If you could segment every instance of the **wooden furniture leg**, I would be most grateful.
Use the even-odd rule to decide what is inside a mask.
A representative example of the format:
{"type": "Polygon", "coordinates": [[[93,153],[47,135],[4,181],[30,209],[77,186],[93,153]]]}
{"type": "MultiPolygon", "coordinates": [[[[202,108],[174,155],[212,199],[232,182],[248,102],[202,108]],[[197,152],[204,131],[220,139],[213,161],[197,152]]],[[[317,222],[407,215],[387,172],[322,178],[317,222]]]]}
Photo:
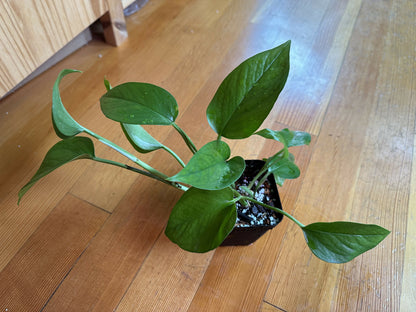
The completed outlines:
{"type": "Polygon", "coordinates": [[[107,0],[107,4],[109,9],[100,19],[103,26],[104,36],[106,42],[110,44],[115,46],[119,46],[128,36],[126,28],[125,18],[124,17],[122,4],[120,0],[107,0]]]}

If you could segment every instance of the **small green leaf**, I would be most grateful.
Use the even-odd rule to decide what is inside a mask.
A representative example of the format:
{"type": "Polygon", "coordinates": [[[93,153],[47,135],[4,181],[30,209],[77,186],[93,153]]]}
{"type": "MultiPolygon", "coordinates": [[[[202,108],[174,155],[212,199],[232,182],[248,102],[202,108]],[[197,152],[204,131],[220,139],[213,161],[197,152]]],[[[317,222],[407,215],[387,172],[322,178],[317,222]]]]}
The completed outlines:
{"type": "Polygon", "coordinates": [[[244,159],[238,156],[226,161],[230,156],[230,148],[224,141],[212,141],[203,146],[190,160],[184,169],[174,176],[168,179],[168,181],[185,183],[200,189],[209,190],[220,190],[234,183],[242,174],[245,168],[245,163],[244,159]]]}
{"type": "Polygon", "coordinates": [[[94,145],[90,138],[82,137],[73,137],[58,142],[48,151],[39,169],[31,179],[19,192],[19,202],[24,194],[39,180],[56,169],[65,164],[78,159],[94,159],[94,145]]]}
{"type": "Polygon", "coordinates": [[[144,125],[171,125],[175,120],[178,114],[178,107],[175,98],[167,91],[160,87],[148,83],[128,82],[114,87],[101,97],[100,101],[102,110],[107,118],[124,123],[144,125]]]}
{"type": "Polygon", "coordinates": [[[109,91],[113,88],[112,87],[109,81],[105,78],[104,79],[104,84],[107,91],[109,91]]]}
{"type": "Polygon", "coordinates": [[[78,124],[70,115],[65,108],[62,102],[59,89],[59,85],[62,78],[68,74],[81,71],[69,69],[65,69],[60,72],[56,81],[53,87],[52,102],[52,120],[55,131],[58,136],[63,139],[67,138],[72,137],[84,131],[84,127],[78,124]]]}
{"type": "Polygon", "coordinates": [[[273,49],[262,52],[248,59],[242,63],[229,74],[220,85],[207,109],[207,117],[209,123],[219,136],[223,136],[232,139],[240,139],[248,137],[254,133],[260,126],[268,115],[277,99],[285,84],[289,71],[289,59],[290,41],[289,41],[273,49]]]}
{"type": "Polygon", "coordinates": [[[269,169],[270,172],[274,175],[284,179],[295,179],[299,177],[300,175],[300,171],[297,165],[292,162],[288,159],[282,159],[282,160],[272,165],[269,169]]]}
{"type": "Polygon", "coordinates": [[[182,248],[188,251],[201,253],[214,249],[220,245],[232,230],[235,224],[237,216],[236,207],[233,201],[233,194],[230,188],[214,191],[201,190],[195,188],[191,188],[184,193],[173,209],[168,222],[165,232],[166,236],[173,242],[177,244],[182,248]]]}
{"type": "Polygon", "coordinates": [[[377,246],[390,232],[382,227],[375,225],[347,222],[333,222],[331,223],[314,223],[302,228],[308,245],[312,252],[320,259],[332,263],[344,263],[349,261],[361,254],[377,246]]]}
{"type": "Polygon", "coordinates": [[[306,132],[296,131],[292,131],[287,128],[282,130],[278,131],[267,129],[259,130],[256,134],[268,139],[272,139],[278,141],[282,143],[287,147],[306,145],[309,145],[311,140],[311,135],[306,132]]]}
{"type": "Polygon", "coordinates": [[[297,179],[300,175],[300,170],[294,162],[294,158],[293,154],[289,153],[287,158],[282,155],[283,154],[278,153],[271,157],[267,160],[265,165],[270,173],[272,173],[274,177],[277,184],[282,186],[286,178],[287,179],[297,179]]]}
{"type": "Polygon", "coordinates": [[[125,124],[122,123],[121,125],[124,132],[127,138],[132,145],[138,152],[143,153],[147,153],[158,149],[163,148],[163,145],[151,136],[144,128],[139,125],[125,124]]]}

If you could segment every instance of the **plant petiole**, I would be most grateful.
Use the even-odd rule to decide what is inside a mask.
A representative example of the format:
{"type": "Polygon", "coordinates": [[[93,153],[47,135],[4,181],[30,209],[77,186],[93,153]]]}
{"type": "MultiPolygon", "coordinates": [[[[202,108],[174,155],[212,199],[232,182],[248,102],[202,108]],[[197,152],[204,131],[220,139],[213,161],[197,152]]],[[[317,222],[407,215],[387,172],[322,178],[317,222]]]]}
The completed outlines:
{"type": "Polygon", "coordinates": [[[259,181],[256,187],[255,192],[257,192],[258,188],[262,185],[263,185],[267,178],[268,178],[269,174],[264,174],[264,175],[259,181]]]}
{"type": "Polygon", "coordinates": [[[258,173],[248,185],[247,187],[248,189],[252,189],[256,181],[264,174],[265,174],[268,169],[267,170],[266,164],[258,173]]]}
{"type": "Polygon", "coordinates": [[[163,179],[149,172],[130,166],[125,164],[110,160],[97,157],[95,157],[92,159],[98,162],[109,164],[116,166],[135,172],[146,176],[157,180],[163,183],[167,184],[183,191],[189,190],[188,189],[188,187],[187,187],[175,182],[170,182],[163,179]]]}
{"type": "Polygon", "coordinates": [[[174,122],[173,121],[172,125],[178,132],[182,137],[189,148],[194,155],[197,151],[197,149],[196,147],[188,135],[174,122]]]}
{"type": "Polygon", "coordinates": [[[178,162],[182,167],[185,167],[186,165],[182,160],[174,151],[167,147],[168,146],[163,145],[163,147],[162,148],[173,156],[178,162]]]}
{"type": "Polygon", "coordinates": [[[90,135],[98,140],[104,144],[112,148],[124,156],[137,164],[155,176],[160,177],[158,178],[164,179],[168,178],[168,176],[160,172],[139,159],[114,143],[95,133],[88,129],[84,128],[84,132],[90,135]]]}

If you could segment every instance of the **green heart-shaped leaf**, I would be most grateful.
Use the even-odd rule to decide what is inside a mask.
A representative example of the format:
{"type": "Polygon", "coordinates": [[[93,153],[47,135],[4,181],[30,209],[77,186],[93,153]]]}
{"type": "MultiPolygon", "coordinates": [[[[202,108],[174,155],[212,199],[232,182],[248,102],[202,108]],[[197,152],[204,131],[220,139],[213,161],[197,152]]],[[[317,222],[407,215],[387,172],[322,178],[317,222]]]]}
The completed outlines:
{"type": "Polygon", "coordinates": [[[306,145],[310,145],[311,138],[310,134],[306,132],[296,131],[292,131],[286,128],[282,130],[278,131],[267,129],[259,130],[256,134],[268,139],[272,139],[278,141],[282,143],[287,147],[306,145]]]}
{"type": "Polygon", "coordinates": [[[191,188],[184,193],[173,209],[168,222],[165,232],[166,236],[173,242],[177,244],[182,248],[188,251],[201,253],[214,249],[220,245],[232,230],[235,224],[237,216],[236,207],[233,201],[233,194],[230,188],[214,191],[201,190],[195,188],[191,188]]]}
{"type": "Polygon", "coordinates": [[[245,168],[245,163],[244,159],[238,156],[226,161],[230,156],[230,148],[224,141],[212,141],[203,146],[190,160],[188,164],[176,175],[168,179],[170,182],[180,182],[185,183],[200,189],[209,190],[219,190],[225,188],[235,182],[242,174],[245,168]]]}
{"type": "Polygon", "coordinates": [[[289,41],[273,49],[259,53],[243,62],[228,75],[221,84],[209,105],[207,109],[207,114],[208,122],[218,135],[233,139],[239,139],[248,137],[254,133],[260,126],[268,115],[284,86],[289,72],[289,59],[290,41],[289,41]]]}
{"type": "Polygon", "coordinates": [[[125,124],[122,123],[121,125],[124,132],[127,138],[131,144],[138,152],[143,153],[147,153],[158,149],[163,148],[163,145],[151,136],[144,128],[139,125],[125,124]]]}
{"type": "Polygon", "coordinates": [[[271,172],[274,176],[279,178],[279,180],[282,179],[295,179],[299,177],[300,175],[300,170],[297,165],[288,159],[282,159],[282,160],[274,164],[269,168],[269,172],[271,172]]]}
{"type": "Polygon", "coordinates": [[[146,125],[171,125],[175,120],[178,114],[178,107],[175,98],[169,92],[158,86],[146,83],[132,82],[128,82],[114,87],[101,97],[100,101],[102,110],[107,118],[124,123],[146,125]]]}
{"type": "Polygon", "coordinates": [[[312,252],[319,258],[327,262],[334,263],[344,263],[349,261],[361,254],[377,246],[390,232],[380,226],[349,222],[333,222],[331,223],[314,223],[302,228],[308,245],[312,252]]]}
{"type": "Polygon", "coordinates": [[[48,151],[39,169],[31,179],[19,192],[19,202],[24,194],[39,180],[56,169],[69,162],[79,159],[94,159],[94,146],[91,139],[84,137],[73,137],[58,142],[48,151]]]}
{"type": "Polygon", "coordinates": [[[53,87],[52,102],[52,120],[55,131],[58,136],[63,139],[67,138],[72,137],[84,131],[84,127],[78,124],[70,115],[65,108],[62,102],[59,89],[59,85],[62,78],[68,74],[81,71],[69,69],[63,69],[59,74],[55,83],[53,87]]]}
{"type": "Polygon", "coordinates": [[[269,172],[273,174],[275,180],[278,185],[282,186],[286,178],[287,179],[297,179],[300,175],[300,170],[294,162],[294,156],[290,152],[286,158],[283,153],[278,153],[268,159],[267,160],[265,165],[269,172]]]}

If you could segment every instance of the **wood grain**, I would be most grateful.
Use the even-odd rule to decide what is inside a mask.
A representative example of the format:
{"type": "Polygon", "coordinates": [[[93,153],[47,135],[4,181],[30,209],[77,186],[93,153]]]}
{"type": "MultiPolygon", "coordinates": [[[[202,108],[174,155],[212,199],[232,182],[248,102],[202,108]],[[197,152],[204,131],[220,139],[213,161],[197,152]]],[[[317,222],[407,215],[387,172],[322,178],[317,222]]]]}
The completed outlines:
{"type": "Polygon", "coordinates": [[[167,189],[159,183],[145,183],[138,181],[130,190],[129,194],[120,202],[119,209],[115,210],[100,232],[79,260],[73,269],[45,307],[44,311],[72,311],[74,307],[86,311],[113,311],[116,307],[133,279],[143,260],[147,256],[155,241],[162,231],[166,214],[166,208],[172,199],[178,198],[177,190],[167,189]]]}
{"type": "Polygon", "coordinates": [[[106,0],[108,10],[100,19],[103,27],[104,37],[106,42],[115,46],[121,45],[126,39],[128,35],[127,33],[124,15],[122,2],[119,0],[106,0]]]}
{"type": "MultiPolygon", "coordinates": [[[[402,288],[400,303],[400,311],[411,311],[416,303],[416,274],[415,270],[416,266],[416,257],[415,253],[416,249],[416,230],[414,226],[416,219],[416,197],[415,199],[416,191],[416,169],[413,165],[412,169],[411,184],[409,203],[409,209],[407,219],[406,241],[405,245],[401,245],[399,249],[404,249],[403,280],[401,288],[402,288]]],[[[416,160],[414,154],[413,156],[413,164],[416,160]]],[[[416,141],[414,147],[416,147],[416,141]]]]}
{"type": "Polygon", "coordinates": [[[331,1],[327,0],[286,2],[269,0],[262,4],[252,21],[262,31],[257,35],[263,37],[265,41],[270,40],[269,36],[282,42],[296,37],[296,41],[291,47],[291,72],[284,91],[280,97],[282,103],[274,110],[276,113],[271,116],[281,123],[316,134],[320,132],[320,127],[328,105],[344,56],[362,1],[358,0],[350,1],[331,1]],[[305,77],[315,76],[320,78],[311,83],[306,83],[305,77]],[[277,28],[276,32],[268,30],[277,28]]]}
{"type": "Polygon", "coordinates": [[[0,98],[12,89],[25,78],[99,18],[103,15],[104,31],[105,38],[110,44],[120,45],[127,36],[121,0],[109,0],[89,1],[77,0],[55,1],[48,0],[42,1],[26,0],[28,1],[1,1],[0,6],[0,45],[2,55],[0,62],[0,98]]]}
{"type": "MultiPolygon", "coordinates": [[[[388,20],[395,24],[396,19],[388,19],[393,3],[386,3],[382,6],[365,3],[361,12],[371,12],[375,15],[359,14],[355,27],[360,30],[351,40],[341,72],[316,145],[316,149],[307,172],[295,213],[303,220],[310,222],[317,218],[323,221],[343,219],[380,224],[392,230],[392,234],[381,246],[352,262],[341,266],[325,264],[307,256],[308,252],[294,251],[289,244],[278,261],[274,277],[265,300],[285,309],[293,308],[297,310],[314,309],[322,311],[364,310],[398,310],[398,295],[389,295],[400,287],[403,254],[402,247],[404,237],[401,233],[406,226],[398,216],[407,211],[407,199],[405,194],[409,194],[409,175],[411,164],[409,149],[403,146],[409,146],[415,113],[409,97],[412,87],[401,84],[394,86],[386,76],[397,70],[403,73],[406,69],[399,69],[390,56],[399,47],[390,40],[379,40],[379,35],[388,29],[388,20]],[[315,277],[304,282],[301,292],[297,283],[290,282],[299,280],[304,273],[314,272],[315,277]],[[394,90],[398,90],[403,98],[398,101],[386,98],[384,94],[396,94],[394,90]],[[282,256],[292,250],[288,259],[282,256]],[[288,291],[282,296],[281,289],[288,291]]],[[[295,239],[301,244],[302,236],[296,233],[295,239]]],[[[297,229],[290,229],[288,235],[297,229]]]]}
{"type": "MultiPolygon", "coordinates": [[[[120,47],[114,48],[95,40],[0,102],[0,295],[4,308],[37,311],[209,311],[410,311],[414,305],[414,184],[415,112],[415,3],[408,1],[318,1],[164,0],[151,0],[137,13],[125,19],[129,38],[120,47]],[[205,110],[222,79],[245,58],[292,39],[291,72],[286,87],[271,114],[262,127],[307,130],[313,133],[312,145],[294,150],[302,171],[301,179],[288,181],[279,189],[285,210],[292,213],[304,223],[342,219],[379,224],[393,231],[380,246],[344,265],[327,264],[312,256],[298,227],[285,218],[279,226],[249,247],[223,247],[206,254],[188,254],[170,242],[163,233],[171,208],[182,193],[175,189],[119,168],[82,160],[63,167],[34,186],[17,208],[17,193],[36,170],[47,150],[57,141],[50,122],[51,89],[58,72],[64,68],[81,69],[83,73],[66,76],[61,85],[62,98],[70,114],[82,125],[132,151],[117,124],[105,119],[99,109],[99,98],[105,91],[102,80],[105,75],[113,86],[128,81],[141,81],[161,85],[174,95],[179,105],[178,123],[194,140],[198,148],[216,137],[206,121],[205,110]]],[[[247,140],[227,140],[235,154],[250,158],[266,157],[278,149],[278,143],[256,136],[247,140]]],[[[192,156],[178,134],[170,127],[148,127],[149,131],[160,141],[175,149],[186,162],[192,156]]],[[[157,169],[172,175],[179,170],[178,164],[164,151],[139,156],[157,169]]],[[[96,141],[96,156],[127,162],[123,157],[96,141]]]]}
{"type": "Polygon", "coordinates": [[[0,273],[0,311],[37,311],[41,310],[55,290],[75,264],[77,260],[106,219],[108,214],[71,196],[66,196],[44,221],[16,255],[0,273]]]}
{"type": "Polygon", "coordinates": [[[187,311],[196,292],[213,255],[213,252],[201,254],[190,253],[180,249],[179,247],[173,244],[162,234],[156,242],[120,303],[116,312],[133,311],[187,311]]]}

